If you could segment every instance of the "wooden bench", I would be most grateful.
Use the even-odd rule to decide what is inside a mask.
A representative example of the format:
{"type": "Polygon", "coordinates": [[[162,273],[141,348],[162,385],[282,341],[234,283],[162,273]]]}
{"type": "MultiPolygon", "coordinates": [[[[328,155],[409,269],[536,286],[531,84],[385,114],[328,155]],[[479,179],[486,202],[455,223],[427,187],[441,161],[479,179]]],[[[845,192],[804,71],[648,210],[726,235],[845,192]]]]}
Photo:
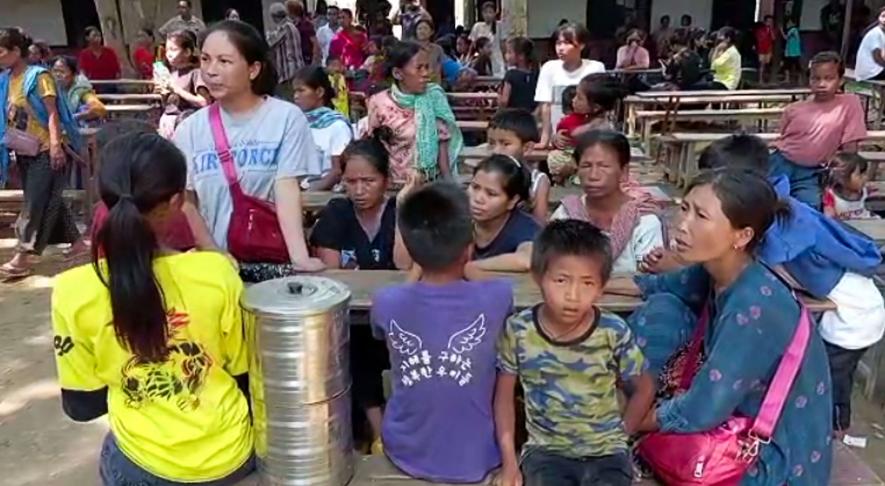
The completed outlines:
{"type": "Polygon", "coordinates": [[[849,220],[845,222],[849,226],[863,233],[878,243],[885,243],[885,220],[873,219],[865,219],[863,220],[849,220]]]}
{"type": "MultiPolygon", "coordinates": [[[[22,210],[24,203],[24,195],[22,190],[0,190],[0,212],[3,216],[0,217],[4,224],[10,222],[16,218],[22,210]]],[[[90,212],[89,201],[85,190],[67,190],[63,192],[63,199],[74,206],[78,206],[86,212],[90,212]]]]}
{"type": "Polygon", "coordinates": [[[106,104],[131,104],[135,105],[140,104],[147,104],[160,103],[163,97],[159,94],[147,93],[145,94],[98,94],[97,96],[99,100],[106,104]]]}
{"type": "Polygon", "coordinates": [[[713,109],[670,111],[637,111],[635,115],[636,119],[636,124],[640,127],[643,146],[648,150],[652,130],[655,124],[663,122],[687,122],[691,121],[720,122],[740,121],[745,123],[750,122],[761,122],[762,132],[766,127],[765,121],[780,119],[783,112],[783,108],[748,108],[744,109],[713,109]]]}
{"type": "MultiPolygon", "coordinates": [[[[385,286],[405,282],[407,272],[382,270],[374,271],[326,270],[321,275],[340,281],[349,287],[351,291],[350,307],[352,311],[369,311],[371,307],[371,297],[375,291],[385,286]]],[[[616,275],[606,285],[605,294],[598,304],[601,308],[613,312],[631,312],[641,305],[643,301],[639,296],[638,289],[630,276],[616,275]]],[[[542,298],[537,286],[529,274],[503,273],[495,275],[512,280],[514,287],[514,305],[516,309],[523,309],[541,302],[542,298]]],[[[831,302],[802,297],[811,312],[820,312],[836,309],[831,302]]]]}
{"type": "MultiPolygon", "coordinates": [[[[655,139],[661,146],[656,160],[662,161],[668,179],[680,186],[684,186],[698,171],[697,158],[701,150],[708,145],[720,139],[733,135],[732,133],[708,133],[677,132],[659,136],[655,139]]],[[[861,142],[861,146],[875,145],[885,143],[885,130],[870,130],[865,139],[861,142]]],[[[754,135],[769,143],[777,139],[779,133],[760,133],[754,135]]],[[[875,152],[863,152],[869,155],[875,152]]],[[[875,154],[873,158],[879,158],[875,154]]]]}
{"type": "Polygon", "coordinates": [[[485,132],[488,128],[489,122],[486,120],[456,120],[456,124],[462,131],[471,132],[485,132]]]}

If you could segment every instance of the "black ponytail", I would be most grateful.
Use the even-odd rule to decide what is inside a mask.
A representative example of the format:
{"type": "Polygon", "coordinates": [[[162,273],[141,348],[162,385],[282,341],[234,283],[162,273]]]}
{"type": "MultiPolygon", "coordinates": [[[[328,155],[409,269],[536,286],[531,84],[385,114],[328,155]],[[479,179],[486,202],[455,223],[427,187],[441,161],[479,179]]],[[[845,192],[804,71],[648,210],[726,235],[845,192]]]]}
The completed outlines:
{"type": "Polygon", "coordinates": [[[186,159],[175,146],[155,133],[132,133],[115,138],[102,151],[102,165],[99,177],[99,187],[102,201],[109,209],[108,218],[98,232],[92,252],[93,267],[110,292],[114,331],[120,344],[141,359],[150,362],[162,361],[166,357],[168,336],[164,298],[153,271],[153,262],[159,251],[158,239],[145,215],[184,190],[186,177],[186,159]]]}

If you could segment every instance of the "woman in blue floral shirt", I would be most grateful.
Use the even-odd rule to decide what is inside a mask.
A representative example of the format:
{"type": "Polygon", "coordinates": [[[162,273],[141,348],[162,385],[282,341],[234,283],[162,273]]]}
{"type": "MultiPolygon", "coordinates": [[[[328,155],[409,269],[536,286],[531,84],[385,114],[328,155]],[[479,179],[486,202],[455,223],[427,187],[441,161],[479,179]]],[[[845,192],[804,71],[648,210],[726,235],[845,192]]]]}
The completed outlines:
{"type": "MultiPolygon", "coordinates": [[[[755,418],[771,381],[799,323],[800,307],[789,289],[775,275],[754,258],[754,249],[779,212],[777,197],[770,185],[759,175],[734,169],[701,174],[689,187],[680,210],[680,220],[672,235],[673,245],[681,258],[692,265],[680,271],[656,276],[639,276],[636,281],[649,302],[630,319],[640,345],[654,355],[667,347],[648,339],[678,336],[687,341],[703,305],[709,305],[710,321],[704,337],[701,365],[688,391],[660,401],[643,425],[646,431],[693,433],[711,430],[735,415],[755,418]]],[[[762,446],[760,456],[742,480],[741,485],[825,485],[829,482],[831,463],[832,412],[830,379],[824,347],[819,335],[814,331],[770,443],[762,446]]]]}

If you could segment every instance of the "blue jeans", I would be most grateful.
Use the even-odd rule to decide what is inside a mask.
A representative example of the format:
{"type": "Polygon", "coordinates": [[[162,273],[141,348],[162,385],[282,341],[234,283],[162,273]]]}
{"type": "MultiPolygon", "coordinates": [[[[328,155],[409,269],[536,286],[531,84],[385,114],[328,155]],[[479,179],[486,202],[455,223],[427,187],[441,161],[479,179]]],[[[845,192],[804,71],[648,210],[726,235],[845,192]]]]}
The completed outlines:
{"type": "Polygon", "coordinates": [[[109,433],[106,437],[102,446],[99,469],[103,486],[231,486],[246,478],[255,468],[254,456],[230,475],[221,479],[207,482],[193,483],[181,483],[167,480],[156,476],[145,470],[126,457],[116,444],[113,434],[109,433]]]}
{"type": "Polygon", "coordinates": [[[797,164],[789,160],[779,151],[775,151],[769,156],[769,176],[784,175],[789,179],[791,196],[817,210],[821,210],[822,200],[821,176],[823,172],[822,167],[808,167],[797,164]]]}
{"type": "Polygon", "coordinates": [[[629,455],[625,452],[607,456],[591,457],[576,459],[568,458],[540,449],[530,447],[524,452],[521,467],[525,486],[630,486],[633,479],[633,466],[629,455]]]}

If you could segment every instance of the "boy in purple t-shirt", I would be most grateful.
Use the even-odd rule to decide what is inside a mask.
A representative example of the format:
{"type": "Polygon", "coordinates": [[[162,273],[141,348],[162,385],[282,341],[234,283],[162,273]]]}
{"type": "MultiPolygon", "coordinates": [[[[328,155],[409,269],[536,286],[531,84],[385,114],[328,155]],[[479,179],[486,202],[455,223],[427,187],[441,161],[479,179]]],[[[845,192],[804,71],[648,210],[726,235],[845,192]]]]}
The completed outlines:
{"type": "Polygon", "coordinates": [[[385,411],[382,429],[382,439],[386,455],[397,467],[413,477],[438,482],[466,483],[483,481],[500,463],[500,454],[496,441],[492,407],[496,372],[496,341],[512,308],[512,289],[509,282],[498,280],[469,282],[464,279],[464,267],[470,261],[473,244],[473,229],[467,196],[459,187],[446,183],[433,183],[408,196],[399,209],[399,228],[404,243],[412,258],[422,269],[422,278],[416,283],[394,285],[380,290],[374,295],[371,321],[375,336],[386,341],[390,354],[393,390],[385,411]]]}

